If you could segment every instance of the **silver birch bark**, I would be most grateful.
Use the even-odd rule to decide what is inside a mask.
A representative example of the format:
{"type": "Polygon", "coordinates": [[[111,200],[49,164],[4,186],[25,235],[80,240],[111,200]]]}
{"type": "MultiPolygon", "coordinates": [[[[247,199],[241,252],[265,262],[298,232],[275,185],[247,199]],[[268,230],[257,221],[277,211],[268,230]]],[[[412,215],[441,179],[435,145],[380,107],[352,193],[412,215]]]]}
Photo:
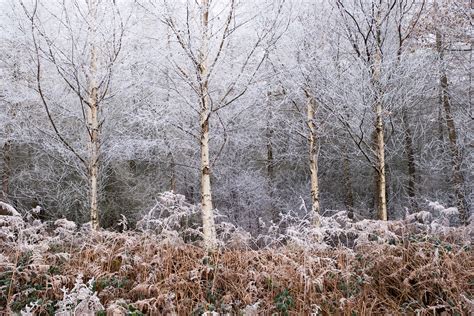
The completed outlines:
{"type": "MultiPolygon", "coordinates": [[[[73,18],[79,18],[81,22],[85,20],[87,24],[87,35],[83,44],[78,37],[72,36],[76,25],[74,20],[66,19],[65,24],[67,29],[71,31],[70,36],[67,40],[67,45],[71,45],[71,51],[69,48],[63,49],[54,43],[42,25],[46,20],[42,21],[37,14],[38,8],[38,1],[34,2],[30,11],[24,3],[20,1],[26,15],[31,22],[32,39],[36,62],[36,76],[37,90],[49,121],[57,139],[65,148],[76,157],[81,166],[81,174],[88,183],[87,206],[89,212],[92,229],[95,230],[99,228],[99,194],[101,154],[100,142],[101,116],[101,102],[106,97],[112,78],[112,68],[120,53],[122,46],[122,40],[124,32],[123,23],[119,23],[106,31],[113,32],[113,41],[104,43],[109,47],[100,50],[100,44],[97,39],[98,35],[98,12],[102,2],[98,0],[85,0],[84,14],[78,14],[73,18]],[[53,113],[46,94],[43,89],[42,64],[44,57],[53,63],[54,67],[68,89],[79,98],[79,105],[83,113],[83,123],[87,133],[85,144],[87,154],[83,154],[69,142],[68,137],[62,133],[53,113]],[[84,54],[83,59],[77,59],[75,47],[80,43],[88,50],[88,54],[84,54]],[[106,73],[101,78],[99,72],[99,57],[106,61],[101,69],[106,73]]],[[[112,10],[114,18],[122,19],[114,1],[107,9],[112,10]]],[[[62,9],[66,13],[74,11],[64,1],[62,9]]],[[[59,18],[51,13],[48,18],[59,21],[59,18]]]]}
{"type": "Polygon", "coordinates": [[[89,189],[90,217],[92,228],[96,231],[99,227],[98,191],[99,189],[98,185],[100,150],[99,127],[99,112],[97,78],[97,49],[95,41],[97,24],[96,26],[97,12],[97,0],[88,0],[88,6],[90,18],[89,22],[90,46],[90,58],[89,81],[89,92],[88,90],[89,105],[87,113],[87,121],[89,136],[89,159],[88,163],[89,189]]]}
{"type": "Polygon", "coordinates": [[[213,208],[211,188],[211,170],[209,152],[209,140],[210,116],[211,112],[210,105],[210,100],[208,88],[208,61],[209,39],[209,0],[201,0],[201,44],[198,57],[200,84],[200,101],[201,105],[200,112],[200,125],[201,129],[200,134],[201,166],[201,200],[203,227],[204,245],[209,250],[214,250],[217,246],[217,241],[213,208]]]}
{"type": "Polygon", "coordinates": [[[377,187],[377,202],[378,219],[386,221],[388,219],[386,195],[386,182],[385,159],[384,121],[383,114],[383,106],[381,98],[381,92],[379,88],[380,82],[382,57],[381,52],[381,47],[380,12],[377,12],[375,29],[376,31],[376,44],[374,57],[373,80],[375,91],[375,117],[376,115],[375,124],[375,149],[377,161],[376,163],[377,187]]]}
{"type": "Polygon", "coordinates": [[[319,152],[318,147],[318,137],[315,124],[315,118],[316,106],[314,98],[306,91],[307,103],[307,124],[308,128],[309,156],[310,177],[311,183],[311,201],[312,205],[311,209],[311,213],[313,225],[317,227],[320,226],[320,220],[319,216],[320,210],[319,187],[318,170],[318,156],[319,152]]]}

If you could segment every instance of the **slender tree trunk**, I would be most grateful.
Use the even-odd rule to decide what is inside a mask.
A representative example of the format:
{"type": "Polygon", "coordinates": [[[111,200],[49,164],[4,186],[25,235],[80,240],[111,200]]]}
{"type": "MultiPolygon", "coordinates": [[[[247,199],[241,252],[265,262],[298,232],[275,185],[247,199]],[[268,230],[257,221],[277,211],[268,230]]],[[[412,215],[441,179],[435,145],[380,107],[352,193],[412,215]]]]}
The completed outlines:
{"type": "Polygon", "coordinates": [[[352,183],[352,177],[350,167],[350,161],[348,153],[346,144],[342,144],[343,158],[343,179],[344,183],[343,183],[345,198],[345,204],[348,211],[348,217],[353,219],[354,203],[352,183]]]}
{"type": "MultiPolygon", "coordinates": [[[[474,39],[474,37],[471,36],[470,41],[469,62],[470,67],[469,68],[468,74],[469,80],[468,79],[469,84],[468,91],[469,113],[469,117],[472,119],[474,116],[473,110],[472,93],[473,81],[472,83],[473,67],[474,63],[473,62],[474,39]]],[[[474,21],[474,2],[471,1],[471,11],[470,9],[471,15],[471,29],[472,27],[472,21],[474,21]]]]}
{"type": "MultiPolygon", "coordinates": [[[[343,184],[345,199],[344,197],[344,202],[346,207],[348,211],[348,217],[353,220],[354,214],[354,200],[352,184],[352,177],[351,173],[350,160],[346,143],[343,140],[342,146],[343,162],[343,184]]],[[[337,78],[339,82],[341,74],[340,59],[340,38],[338,35],[337,40],[337,48],[336,52],[337,70],[337,78]]],[[[347,132],[340,136],[341,138],[350,139],[349,135],[347,132]]],[[[348,122],[350,118],[350,114],[345,114],[347,120],[348,122]]],[[[344,106],[344,113],[348,113],[347,106],[344,106]]]]}
{"type": "MultiPolygon", "coordinates": [[[[408,117],[408,110],[405,106],[402,109],[402,116],[404,127],[404,131],[405,151],[407,156],[408,174],[408,183],[407,188],[408,194],[410,201],[411,207],[415,210],[417,209],[416,192],[416,170],[414,149],[413,142],[413,135],[410,127],[410,123],[408,117]]],[[[401,62],[402,54],[403,42],[400,35],[399,47],[397,53],[397,62],[399,66],[401,62]]]]}
{"type": "Polygon", "coordinates": [[[11,172],[11,145],[12,143],[10,139],[7,139],[3,147],[3,152],[4,168],[2,176],[2,198],[5,202],[9,202],[9,191],[11,172]]]}
{"type": "Polygon", "coordinates": [[[383,108],[382,99],[381,101],[380,80],[382,59],[381,50],[380,29],[379,25],[380,21],[380,12],[378,12],[376,19],[376,28],[377,46],[375,49],[374,59],[373,78],[376,96],[375,97],[375,114],[376,118],[375,123],[375,149],[377,161],[376,168],[377,182],[378,218],[384,221],[388,219],[387,212],[386,187],[385,155],[384,127],[383,108]]]}
{"type": "MultiPolygon", "coordinates": [[[[6,135],[6,139],[5,143],[3,147],[3,161],[4,167],[2,175],[2,199],[7,202],[10,202],[9,197],[10,191],[9,193],[10,185],[11,172],[12,165],[11,167],[12,143],[11,137],[13,130],[11,124],[7,124],[5,128],[6,135]]],[[[14,115],[13,108],[8,113],[13,117],[14,115]]]]}
{"type": "Polygon", "coordinates": [[[438,104],[438,138],[441,143],[443,143],[445,135],[444,126],[445,119],[443,115],[444,110],[443,109],[443,93],[441,87],[439,87],[438,104]]]}
{"type": "Polygon", "coordinates": [[[176,178],[176,166],[174,157],[172,153],[170,151],[168,154],[170,161],[170,189],[172,192],[176,192],[177,185],[176,178]]]}
{"type": "MultiPolygon", "coordinates": [[[[380,204],[379,197],[379,179],[378,172],[374,167],[373,172],[373,178],[374,182],[373,183],[374,187],[372,200],[371,203],[371,208],[373,211],[371,214],[373,218],[378,218],[378,205],[380,204]]],[[[377,136],[375,128],[371,134],[371,144],[373,147],[374,151],[376,150],[377,146],[377,136]]]]}
{"type": "Polygon", "coordinates": [[[412,131],[411,130],[408,119],[408,116],[405,108],[403,111],[403,118],[404,126],[405,150],[407,155],[408,175],[408,184],[407,188],[408,194],[412,208],[417,209],[416,194],[416,174],[415,157],[414,152],[412,131]]]}
{"type": "Polygon", "coordinates": [[[449,86],[448,79],[445,68],[443,64],[444,54],[442,39],[440,32],[436,29],[436,46],[440,61],[440,84],[442,96],[442,101],[445,117],[448,134],[449,144],[451,155],[453,172],[452,177],[458,210],[460,219],[463,224],[467,224],[469,216],[469,212],[465,198],[464,185],[464,177],[461,168],[462,161],[457,139],[457,132],[452,112],[451,102],[449,94],[449,86]]]}
{"type": "MultiPolygon", "coordinates": [[[[9,202],[10,194],[10,182],[12,170],[11,160],[12,160],[12,142],[13,127],[11,123],[7,123],[5,127],[6,140],[3,149],[3,159],[4,167],[2,175],[2,199],[7,202],[9,202]]],[[[18,104],[13,104],[7,112],[9,116],[13,121],[16,115],[15,108],[18,104]]],[[[18,64],[16,63],[14,64],[13,79],[15,82],[19,79],[19,75],[18,64]]]]}
{"type": "Polygon", "coordinates": [[[201,160],[201,199],[203,226],[204,244],[208,250],[214,250],[217,246],[217,240],[213,210],[211,188],[211,175],[209,151],[209,138],[210,116],[211,112],[210,105],[210,100],[208,88],[208,60],[209,38],[209,0],[201,0],[201,45],[199,53],[199,59],[200,93],[201,101],[200,119],[201,133],[200,138],[201,160]]]}
{"type": "MultiPolygon", "coordinates": [[[[209,110],[202,110],[200,119],[201,123],[201,138],[200,142],[201,148],[201,200],[202,210],[203,226],[204,242],[207,249],[214,249],[216,246],[216,235],[212,200],[210,174],[209,143],[209,110]]],[[[208,102],[208,98],[204,96],[202,100],[204,106],[209,106],[208,102]]]]}
{"type": "MultiPolygon", "coordinates": [[[[176,167],[175,158],[168,140],[167,135],[165,130],[164,140],[166,145],[168,149],[168,158],[170,162],[170,189],[172,192],[176,192],[177,183],[176,174],[176,167]]],[[[165,100],[166,105],[169,106],[171,97],[171,91],[169,73],[169,69],[165,68],[166,95],[165,100]]],[[[171,37],[170,30],[171,29],[167,28],[167,41],[166,48],[168,52],[168,59],[171,60],[172,56],[172,52],[170,42],[171,44],[171,37]]]]}
{"type": "Polygon", "coordinates": [[[99,227],[98,193],[99,189],[98,185],[100,154],[99,123],[99,106],[98,101],[97,72],[97,49],[95,41],[96,31],[97,0],[89,0],[88,4],[89,8],[90,20],[89,31],[91,36],[90,41],[90,62],[89,85],[89,104],[87,116],[89,135],[89,167],[88,165],[90,192],[89,191],[90,204],[90,215],[92,227],[96,231],[99,227]]]}
{"type": "Polygon", "coordinates": [[[274,168],[273,138],[274,132],[272,124],[273,115],[272,110],[271,101],[272,103],[271,96],[272,96],[271,92],[267,92],[267,103],[268,107],[266,113],[267,124],[266,128],[267,154],[266,164],[267,170],[267,188],[270,200],[269,209],[270,207],[270,216],[276,224],[279,220],[279,214],[274,205],[274,194],[273,189],[275,177],[274,168]]]}
{"type": "Polygon", "coordinates": [[[94,88],[90,98],[91,104],[91,108],[88,117],[90,129],[90,148],[89,173],[90,195],[90,211],[91,221],[93,229],[98,229],[99,227],[98,193],[99,161],[100,157],[99,152],[99,137],[98,114],[97,104],[93,103],[97,96],[96,88],[94,88]]]}
{"type": "Polygon", "coordinates": [[[379,101],[376,107],[376,141],[377,169],[376,173],[377,175],[377,182],[378,218],[381,220],[387,220],[386,186],[385,156],[384,147],[385,146],[384,139],[384,127],[382,115],[382,107],[379,101]]]}
{"type": "Polygon", "coordinates": [[[311,203],[312,201],[311,215],[313,219],[313,223],[316,227],[320,226],[320,205],[319,190],[318,167],[318,158],[319,154],[318,143],[318,137],[315,124],[315,116],[316,106],[314,98],[306,92],[307,100],[307,124],[309,131],[308,135],[309,147],[309,162],[311,182],[311,203]]]}

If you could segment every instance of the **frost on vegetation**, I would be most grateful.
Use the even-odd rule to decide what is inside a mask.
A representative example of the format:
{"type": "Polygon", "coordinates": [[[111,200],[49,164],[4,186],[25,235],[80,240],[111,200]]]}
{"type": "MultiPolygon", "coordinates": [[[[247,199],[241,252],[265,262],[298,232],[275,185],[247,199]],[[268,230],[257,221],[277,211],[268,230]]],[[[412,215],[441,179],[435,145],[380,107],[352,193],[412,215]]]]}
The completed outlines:
{"type": "Polygon", "coordinates": [[[21,217],[11,216],[0,215],[0,240],[3,241],[11,241],[15,240],[16,236],[16,235],[20,230],[24,228],[24,222],[21,217]]]}
{"type": "Polygon", "coordinates": [[[272,240],[273,244],[280,242],[307,250],[322,250],[341,246],[352,248],[370,243],[389,244],[396,244],[409,233],[436,234],[447,234],[454,231],[464,231],[469,234],[472,229],[472,224],[466,228],[457,226],[457,218],[458,212],[455,207],[446,208],[437,202],[429,202],[427,210],[423,210],[417,213],[409,214],[402,220],[382,221],[365,219],[360,221],[354,221],[349,218],[346,211],[332,211],[333,215],[320,217],[321,227],[314,227],[308,218],[301,218],[291,213],[284,215],[280,223],[272,225],[265,234],[258,237],[263,240],[272,240]],[[278,235],[278,231],[284,231],[278,235]]]}
{"type": "MultiPolygon", "coordinates": [[[[98,312],[104,311],[104,307],[101,303],[97,293],[93,291],[93,285],[95,281],[93,278],[85,284],[83,282],[83,278],[81,274],[79,274],[76,279],[74,287],[70,291],[65,288],[62,288],[63,296],[62,300],[57,303],[56,306],[55,316],[70,316],[77,315],[92,316],[97,315],[98,312]]],[[[40,303],[36,302],[31,302],[20,311],[21,316],[33,316],[40,303]]]]}
{"type": "MultiPolygon", "coordinates": [[[[179,244],[185,242],[191,242],[198,241],[202,235],[201,227],[202,225],[200,207],[187,202],[184,196],[173,192],[165,192],[159,195],[153,208],[146,213],[136,224],[137,230],[143,232],[151,232],[160,237],[163,243],[174,244],[179,244]]],[[[250,234],[232,223],[225,220],[227,218],[220,214],[218,210],[214,210],[216,221],[216,231],[218,235],[220,245],[222,246],[230,244],[236,247],[240,247],[244,245],[249,246],[251,237],[250,234]]]]}
{"type": "Polygon", "coordinates": [[[35,244],[45,241],[60,240],[64,241],[73,236],[77,229],[77,224],[66,219],[59,219],[53,222],[49,221],[44,222],[36,218],[41,208],[37,207],[25,213],[24,217],[16,216],[0,215],[0,241],[27,248],[31,247],[35,248],[35,244]]]}
{"type": "MultiPolygon", "coordinates": [[[[220,247],[238,249],[272,248],[284,245],[311,250],[321,250],[341,246],[352,248],[369,243],[397,243],[409,229],[415,233],[446,234],[454,230],[462,230],[463,228],[456,227],[457,209],[453,207],[446,208],[437,202],[428,202],[424,210],[411,214],[407,214],[403,220],[382,221],[365,219],[360,221],[349,219],[347,211],[327,211],[332,215],[320,217],[321,226],[315,228],[308,216],[304,217],[294,212],[282,213],[278,222],[264,222],[261,218],[259,235],[255,236],[228,220],[216,210],[216,228],[220,247]]],[[[136,225],[137,231],[151,233],[162,243],[174,245],[201,241],[201,219],[199,206],[188,203],[183,195],[167,192],[159,195],[153,208],[147,212],[136,225]]],[[[76,223],[65,219],[58,219],[53,224],[31,219],[37,209],[33,209],[25,215],[28,219],[24,221],[20,216],[0,216],[0,240],[24,245],[28,247],[44,240],[72,240],[77,235],[89,236],[90,223],[83,224],[78,231],[76,223]]],[[[124,230],[128,230],[128,221],[123,215],[120,224],[124,230]]],[[[301,212],[309,213],[303,203],[301,212]]],[[[133,235],[133,231],[128,232],[133,235]]]]}
{"type": "Polygon", "coordinates": [[[140,221],[137,222],[137,229],[141,231],[151,231],[159,234],[163,233],[168,236],[172,231],[179,232],[183,234],[188,233],[194,233],[198,226],[199,215],[199,208],[185,201],[185,196],[171,192],[164,192],[158,197],[154,207],[145,214],[140,221]]]}
{"type": "MultiPolygon", "coordinates": [[[[254,236],[229,221],[216,210],[216,229],[220,246],[233,249],[268,248],[286,245],[311,250],[321,250],[341,246],[352,248],[370,243],[387,244],[394,244],[400,241],[408,231],[417,233],[438,234],[446,234],[453,230],[463,228],[456,228],[457,209],[453,207],[446,208],[436,202],[429,202],[425,210],[411,214],[407,214],[404,220],[381,221],[365,219],[360,221],[354,221],[348,217],[347,211],[329,211],[332,215],[320,217],[321,227],[314,227],[309,217],[301,217],[298,213],[290,212],[280,215],[280,221],[267,223],[260,219],[260,232],[259,236],[254,236]]],[[[201,235],[200,226],[200,215],[198,206],[187,203],[184,196],[170,192],[166,192],[160,195],[155,206],[137,224],[138,229],[144,231],[151,231],[161,236],[162,240],[168,243],[175,244],[197,240],[201,235]]],[[[301,210],[308,214],[304,203],[301,210]]]]}
{"type": "Polygon", "coordinates": [[[14,207],[7,203],[0,201],[0,215],[7,216],[16,216],[21,217],[21,215],[14,207]]]}
{"type": "Polygon", "coordinates": [[[251,305],[247,305],[244,309],[243,311],[243,315],[254,316],[260,315],[259,314],[259,302],[256,303],[251,305]]]}
{"type": "Polygon", "coordinates": [[[104,310],[104,306],[100,303],[100,299],[97,297],[97,293],[93,291],[94,279],[89,280],[86,285],[83,283],[82,274],[77,276],[74,287],[69,291],[65,288],[62,289],[63,295],[63,299],[57,303],[57,310],[55,314],[57,316],[87,315],[95,315],[99,312],[104,310]]]}
{"type": "MultiPolygon", "coordinates": [[[[455,207],[445,207],[438,202],[428,202],[428,206],[432,209],[433,219],[429,223],[432,233],[436,234],[443,233],[443,234],[453,230],[453,226],[456,226],[458,223],[459,210],[455,207]]],[[[465,228],[472,231],[474,223],[473,217],[471,216],[468,221],[469,225],[465,228]]]]}
{"type": "Polygon", "coordinates": [[[458,220],[459,212],[456,207],[446,207],[436,201],[434,202],[428,201],[428,208],[432,210],[429,212],[426,211],[413,214],[407,216],[408,221],[412,223],[416,221],[425,225],[428,226],[430,233],[435,234],[446,234],[454,230],[463,230],[467,232],[472,231],[474,223],[472,216],[468,221],[469,225],[463,228],[455,226],[459,226],[459,218],[458,220]]]}
{"type": "MultiPolygon", "coordinates": [[[[4,255],[0,253],[0,269],[7,271],[21,271],[16,282],[29,285],[15,291],[11,298],[23,315],[33,315],[46,306],[55,310],[55,315],[95,315],[99,313],[127,313],[135,309],[147,314],[165,307],[171,312],[176,310],[182,296],[175,286],[192,290],[197,283],[212,290],[213,284],[209,280],[219,279],[219,284],[240,284],[241,290],[222,294],[221,305],[212,306],[227,314],[227,306],[231,306],[247,315],[256,315],[269,308],[269,303],[281,312],[291,309],[302,293],[329,293],[336,309],[346,309],[357,295],[359,290],[372,283],[374,270],[385,269],[387,274],[396,273],[390,269],[401,263],[398,251],[404,251],[415,257],[416,271],[429,268],[438,269],[440,264],[450,260],[449,251],[457,246],[462,256],[469,256],[464,249],[470,249],[468,235],[473,226],[460,227],[450,218],[455,214],[455,210],[432,203],[419,213],[409,214],[403,219],[384,222],[375,220],[352,221],[346,211],[335,211],[320,218],[320,227],[314,227],[310,218],[292,212],[281,214],[279,222],[260,221],[260,235],[254,236],[227,220],[225,216],[217,216],[216,229],[223,255],[218,261],[195,245],[200,243],[199,207],[187,203],[183,196],[168,191],[158,197],[155,207],[138,223],[138,230],[129,229],[124,232],[101,230],[93,234],[88,234],[90,227],[87,223],[79,230],[74,223],[64,219],[46,223],[35,220],[31,221],[16,217],[18,228],[0,227],[11,231],[12,239],[2,240],[4,249],[12,249],[4,255]],[[38,276],[49,278],[48,289],[54,289],[56,300],[62,297],[60,301],[27,301],[23,298],[42,292],[30,286],[38,276]],[[377,267],[363,265],[363,270],[357,270],[362,259],[378,261],[377,267]],[[240,293],[245,295],[234,301],[223,299],[240,293]],[[386,251],[388,263],[380,259],[381,251],[386,251]],[[289,285],[303,283],[301,290],[289,285]],[[81,271],[89,282],[84,283],[82,275],[76,276],[81,271]],[[342,258],[349,263],[341,267],[342,258]],[[21,259],[16,259],[16,253],[21,253],[21,259]],[[450,243],[456,239],[456,245],[450,243]]],[[[312,305],[310,309],[316,313],[329,310],[325,305],[312,305]]],[[[216,300],[215,293],[207,293],[205,298],[216,300]]],[[[399,274],[399,284],[403,283],[407,276],[399,274]]],[[[414,279],[423,277],[414,273],[407,277],[414,279]]],[[[123,228],[127,227],[126,219],[122,218],[123,228]]],[[[201,297],[201,292],[192,292],[197,297],[201,297]]],[[[5,286],[0,284],[0,290],[5,292],[5,286]]],[[[470,305],[468,296],[464,305],[470,305]]]]}
{"type": "Polygon", "coordinates": [[[59,219],[55,221],[56,230],[61,229],[70,231],[74,231],[76,228],[76,224],[73,222],[66,219],[59,219]]]}
{"type": "Polygon", "coordinates": [[[63,237],[69,236],[76,230],[77,226],[75,223],[66,219],[59,219],[54,222],[55,230],[55,234],[60,236],[63,237]]]}

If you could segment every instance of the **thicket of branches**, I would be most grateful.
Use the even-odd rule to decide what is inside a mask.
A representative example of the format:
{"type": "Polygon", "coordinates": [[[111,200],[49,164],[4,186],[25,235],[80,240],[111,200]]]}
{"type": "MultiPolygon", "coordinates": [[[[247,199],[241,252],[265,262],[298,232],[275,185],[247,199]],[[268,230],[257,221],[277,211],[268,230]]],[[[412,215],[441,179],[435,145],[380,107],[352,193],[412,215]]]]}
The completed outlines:
{"type": "Polygon", "coordinates": [[[230,0],[86,0],[0,0],[0,129],[2,193],[0,199],[0,308],[25,315],[148,314],[257,314],[274,312],[284,314],[473,314],[473,295],[472,138],[472,10],[470,1],[448,0],[264,0],[252,1],[230,0]]]}
{"type": "Polygon", "coordinates": [[[210,170],[212,206],[252,233],[258,232],[260,222],[278,221],[280,213],[298,212],[301,198],[316,210],[342,209],[366,218],[376,218],[381,203],[380,194],[383,187],[389,219],[420,210],[427,199],[458,207],[464,222],[469,218],[472,197],[472,151],[469,146],[472,135],[472,51],[467,30],[470,22],[468,1],[416,1],[406,0],[363,1],[356,5],[349,1],[307,3],[303,1],[211,2],[210,10],[208,52],[209,74],[204,77],[196,65],[202,44],[200,5],[184,1],[91,2],[65,1],[56,7],[51,1],[2,1],[1,35],[0,60],[1,81],[0,106],[2,157],[0,164],[3,200],[24,212],[40,204],[46,218],[66,218],[79,223],[90,221],[91,193],[96,192],[98,216],[102,227],[113,227],[124,214],[132,225],[154,205],[158,193],[171,190],[184,195],[193,204],[201,203],[202,170],[210,170]],[[203,169],[200,144],[201,117],[209,120],[209,166],[203,169]],[[98,108],[98,121],[90,121],[91,103],[98,108]],[[209,96],[208,107],[202,106],[200,95],[209,96]],[[95,189],[91,190],[91,173],[97,179],[95,189]],[[375,138],[384,140],[383,148],[375,144],[375,138]],[[378,118],[384,129],[373,129],[378,118]],[[312,104],[312,117],[308,120],[308,104],[312,104]],[[203,82],[209,91],[203,94],[203,82]],[[383,173],[385,185],[379,185],[383,173]],[[382,171],[381,152],[385,162],[382,171]],[[379,103],[381,112],[373,108],[379,103]],[[91,68],[91,59],[98,63],[91,68]]]}

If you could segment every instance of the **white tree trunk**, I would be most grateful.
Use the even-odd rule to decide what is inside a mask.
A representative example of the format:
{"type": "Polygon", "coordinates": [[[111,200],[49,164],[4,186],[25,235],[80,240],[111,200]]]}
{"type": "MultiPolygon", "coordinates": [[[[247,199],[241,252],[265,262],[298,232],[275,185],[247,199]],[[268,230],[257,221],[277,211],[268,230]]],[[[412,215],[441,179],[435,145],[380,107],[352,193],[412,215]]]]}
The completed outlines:
{"type": "Polygon", "coordinates": [[[378,214],[378,219],[386,221],[388,218],[387,213],[386,190],[386,175],[385,166],[384,135],[383,110],[382,104],[378,100],[376,107],[376,144],[377,166],[377,174],[378,178],[377,183],[378,214]]]}
{"type": "Polygon", "coordinates": [[[90,216],[92,227],[96,231],[99,227],[98,193],[99,189],[98,184],[100,151],[99,126],[98,91],[97,82],[97,49],[95,41],[96,33],[97,0],[89,0],[88,2],[90,18],[89,24],[90,44],[90,55],[89,90],[89,105],[87,113],[87,120],[89,135],[89,166],[88,164],[89,188],[90,216]]]}
{"type": "Polygon", "coordinates": [[[374,60],[373,80],[375,91],[375,138],[376,142],[375,144],[376,148],[375,149],[377,161],[376,167],[377,177],[377,196],[378,218],[385,221],[388,220],[386,194],[386,182],[385,159],[385,152],[384,129],[383,106],[381,98],[380,83],[380,79],[382,63],[380,32],[380,12],[378,12],[376,19],[376,38],[377,36],[374,60]]]}
{"type": "Polygon", "coordinates": [[[211,112],[210,105],[210,100],[208,88],[208,60],[209,38],[208,26],[209,20],[209,0],[201,0],[201,45],[199,53],[199,66],[198,64],[200,79],[200,96],[201,100],[200,119],[201,133],[200,138],[201,160],[201,200],[203,227],[204,245],[209,250],[214,250],[217,246],[217,241],[215,223],[213,211],[210,175],[211,177],[209,150],[209,121],[211,112]]]}
{"type": "Polygon", "coordinates": [[[311,199],[312,205],[311,210],[311,214],[314,226],[320,226],[320,219],[319,215],[320,211],[319,186],[318,171],[318,157],[319,153],[318,144],[318,137],[314,120],[315,120],[315,101],[313,97],[306,93],[307,97],[307,123],[309,131],[308,139],[309,143],[309,160],[311,183],[311,199]]]}

